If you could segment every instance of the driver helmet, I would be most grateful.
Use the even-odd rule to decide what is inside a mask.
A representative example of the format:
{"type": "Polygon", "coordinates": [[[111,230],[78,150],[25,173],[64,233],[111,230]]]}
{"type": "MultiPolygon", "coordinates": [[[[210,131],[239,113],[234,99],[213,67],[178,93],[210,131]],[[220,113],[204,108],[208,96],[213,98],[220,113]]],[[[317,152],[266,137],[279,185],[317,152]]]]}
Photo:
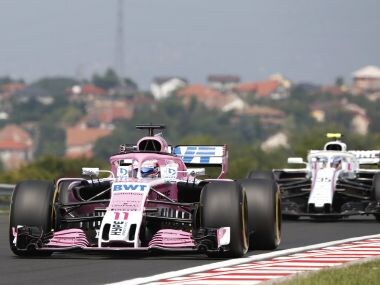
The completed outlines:
{"type": "Polygon", "coordinates": [[[324,168],[327,166],[328,160],[326,157],[320,157],[319,156],[318,161],[323,169],[324,168]]]}
{"type": "Polygon", "coordinates": [[[331,167],[333,168],[337,168],[340,167],[342,160],[342,158],[340,157],[334,157],[331,163],[331,167]]]}
{"type": "Polygon", "coordinates": [[[142,164],[140,169],[141,177],[144,178],[155,178],[160,177],[160,170],[158,162],[155,160],[149,160],[147,161],[146,161],[142,164]]]}

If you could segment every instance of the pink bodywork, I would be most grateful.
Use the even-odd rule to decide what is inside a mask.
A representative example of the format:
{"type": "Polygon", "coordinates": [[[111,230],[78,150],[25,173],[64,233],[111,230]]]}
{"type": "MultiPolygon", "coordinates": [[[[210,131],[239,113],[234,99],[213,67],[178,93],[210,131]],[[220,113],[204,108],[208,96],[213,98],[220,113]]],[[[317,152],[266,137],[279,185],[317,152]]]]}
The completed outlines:
{"type": "MultiPolygon", "coordinates": [[[[109,205],[102,204],[98,204],[82,206],[80,212],[92,212],[96,207],[100,208],[104,208],[108,211],[113,211],[118,216],[120,211],[127,215],[123,217],[126,221],[129,212],[138,211],[142,211],[146,208],[152,207],[156,207],[160,204],[154,203],[146,203],[145,199],[155,201],[163,199],[157,192],[161,193],[172,201],[178,201],[178,191],[176,181],[180,180],[185,181],[190,181],[196,178],[187,173],[187,167],[181,157],[170,154],[169,148],[165,140],[160,137],[147,137],[151,140],[158,142],[161,146],[161,150],[159,153],[142,151],[130,152],[114,155],[110,157],[111,170],[113,177],[117,177],[117,170],[123,161],[137,161],[139,170],[143,162],[150,160],[155,160],[161,168],[174,163],[177,165],[177,172],[173,182],[162,178],[146,179],[131,177],[115,178],[115,182],[125,183],[131,185],[147,185],[156,191],[150,191],[147,197],[142,192],[134,191],[112,191],[112,193],[109,205]]],[[[153,237],[146,249],[153,248],[171,248],[175,249],[184,248],[194,248],[195,244],[191,233],[186,231],[169,229],[160,229],[153,237]]],[[[66,229],[54,233],[52,239],[45,246],[49,248],[77,248],[90,249],[91,247],[83,230],[79,229],[66,229]]],[[[222,179],[227,171],[227,155],[223,156],[222,170],[218,178],[222,179]]],[[[168,205],[164,206],[168,208],[183,210],[183,207],[168,205]]],[[[76,200],[71,190],[69,193],[69,202],[76,200]]],[[[82,179],[74,180],[69,189],[76,183],[82,179]]],[[[138,145],[147,138],[143,138],[136,144],[138,145]]],[[[223,234],[218,232],[218,241],[223,234]]],[[[61,179],[58,183],[61,181],[70,179],[61,179]]],[[[226,152],[226,145],[223,150],[226,152]]],[[[106,248],[111,250],[112,248],[106,248]]]]}
{"type": "Polygon", "coordinates": [[[69,229],[65,230],[59,231],[53,234],[53,238],[45,245],[48,247],[86,247],[90,244],[89,243],[85,234],[83,230],[79,229],[69,229]]]}
{"type": "Polygon", "coordinates": [[[149,247],[166,247],[170,248],[189,247],[194,247],[195,245],[193,240],[191,237],[191,233],[179,230],[165,229],[164,229],[157,232],[149,243],[149,247]]]}
{"type": "MultiPolygon", "coordinates": [[[[148,248],[160,247],[161,248],[177,248],[194,247],[195,245],[190,233],[184,231],[178,230],[165,229],[158,231],[150,242],[148,248]]],[[[62,248],[67,247],[74,248],[72,247],[86,248],[90,245],[83,230],[79,229],[68,229],[56,232],[55,232],[52,239],[45,246],[49,248],[59,247],[62,248]]]]}
{"type": "MultiPolygon", "coordinates": [[[[178,166],[178,171],[176,179],[185,180],[188,178],[187,170],[186,166],[182,160],[178,157],[170,155],[151,153],[140,153],[131,153],[115,155],[110,158],[111,167],[111,171],[116,177],[117,168],[119,165],[119,161],[130,159],[130,160],[134,160],[139,162],[139,168],[143,161],[152,160],[156,160],[160,166],[160,167],[164,166],[169,162],[175,162],[178,166]]],[[[165,195],[174,200],[178,199],[177,198],[177,189],[175,184],[168,184],[164,184],[155,186],[155,189],[160,192],[165,191],[165,195]]],[[[125,179],[126,183],[127,181],[134,182],[143,181],[140,179],[134,178],[125,179]]]]}
{"type": "Polygon", "coordinates": [[[128,192],[120,192],[118,193],[113,193],[112,196],[110,204],[108,208],[109,209],[113,211],[139,211],[142,207],[142,203],[144,202],[143,197],[143,193],[137,193],[139,192],[134,193],[128,192]]]}

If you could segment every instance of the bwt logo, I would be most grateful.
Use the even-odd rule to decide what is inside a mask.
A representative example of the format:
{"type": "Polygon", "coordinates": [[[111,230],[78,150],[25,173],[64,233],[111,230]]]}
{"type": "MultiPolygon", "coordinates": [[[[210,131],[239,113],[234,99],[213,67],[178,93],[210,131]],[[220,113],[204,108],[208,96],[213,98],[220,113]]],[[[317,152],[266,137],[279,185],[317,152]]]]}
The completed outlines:
{"type": "Polygon", "coordinates": [[[136,191],[140,190],[141,191],[145,191],[148,186],[143,184],[115,184],[117,185],[113,185],[113,191],[124,191],[122,190],[129,191],[136,191]]]}

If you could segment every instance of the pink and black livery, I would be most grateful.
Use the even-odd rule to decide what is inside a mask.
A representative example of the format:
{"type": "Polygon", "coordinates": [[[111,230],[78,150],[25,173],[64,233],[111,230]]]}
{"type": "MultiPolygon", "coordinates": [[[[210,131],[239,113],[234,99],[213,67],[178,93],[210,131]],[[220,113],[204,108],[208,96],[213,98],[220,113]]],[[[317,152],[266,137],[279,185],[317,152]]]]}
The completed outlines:
{"type": "Polygon", "coordinates": [[[157,251],[199,252],[218,257],[241,257],[251,248],[273,249],[277,247],[280,241],[280,233],[281,219],[278,188],[272,179],[226,179],[228,153],[226,145],[208,146],[181,146],[171,147],[160,134],[155,134],[155,130],[164,130],[164,125],[137,125],[138,129],[148,130],[149,135],[141,139],[134,145],[121,145],[119,153],[110,157],[110,169],[82,168],[83,177],[75,178],[61,178],[55,183],[33,180],[23,181],[17,184],[12,197],[9,232],[11,250],[19,256],[42,255],[49,255],[55,252],[72,251],[112,252],[157,251]],[[205,169],[209,166],[220,166],[220,172],[216,179],[200,179],[205,177],[205,169]],[[255,199],[257,195],[268,197],[263,200],[255,199]]]}

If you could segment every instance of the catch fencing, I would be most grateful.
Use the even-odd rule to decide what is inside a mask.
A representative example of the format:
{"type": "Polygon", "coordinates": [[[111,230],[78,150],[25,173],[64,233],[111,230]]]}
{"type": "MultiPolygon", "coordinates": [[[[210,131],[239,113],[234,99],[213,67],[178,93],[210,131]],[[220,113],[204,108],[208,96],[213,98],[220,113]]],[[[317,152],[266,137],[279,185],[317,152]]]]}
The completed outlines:
{"type": "Polygon", "coordinates": [[[0,184],[0,196],[11,196],[14,188],[15,186],[16,185],[8,184],[0,184]]]}
{"type": "Polygon", "coordinates": [[[12,193],[15,186],[16,185],[8,184],[0,184],[0,212],[7,211],[9,208],[9,206],[11,198],[12,193]]]}

